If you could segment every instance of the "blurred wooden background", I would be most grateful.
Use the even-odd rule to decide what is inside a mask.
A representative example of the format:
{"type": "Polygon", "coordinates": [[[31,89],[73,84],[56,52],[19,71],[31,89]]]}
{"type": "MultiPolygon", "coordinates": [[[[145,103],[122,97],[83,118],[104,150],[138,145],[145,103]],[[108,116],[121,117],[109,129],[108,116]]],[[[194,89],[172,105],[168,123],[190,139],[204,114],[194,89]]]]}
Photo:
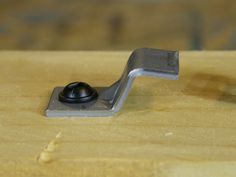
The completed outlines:
{"type": "Polygon", "coordinates": [[[210,49],[219,50],[223,49],[228,50],[236,49],[236,0],[201,0],[197,1],[191,0],[111,0],[51,0],[53,1],[41,0],[34,1],[26,0],[0,0],[0,49],[29,50],[127,50],[140,47],[151,47],[160,48],[192,50],[210,49]]]}

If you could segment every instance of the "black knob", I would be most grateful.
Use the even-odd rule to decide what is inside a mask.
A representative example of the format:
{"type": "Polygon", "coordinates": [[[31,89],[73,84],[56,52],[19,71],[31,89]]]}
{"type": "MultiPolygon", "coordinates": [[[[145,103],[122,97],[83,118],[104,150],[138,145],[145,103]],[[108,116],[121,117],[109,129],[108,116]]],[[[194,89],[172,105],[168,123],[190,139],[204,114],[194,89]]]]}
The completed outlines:
{"type": "Polygon", "coordinates": [[[97,91],[93,88],[88,85],[88,84],[81,82],[75,82],[71,83],[66,86],[65,87],[61,93],[60,91],[59,97],[59,101],[69,103],[81,103],[88,102],[94,100],[98,97],[97,91]]]}

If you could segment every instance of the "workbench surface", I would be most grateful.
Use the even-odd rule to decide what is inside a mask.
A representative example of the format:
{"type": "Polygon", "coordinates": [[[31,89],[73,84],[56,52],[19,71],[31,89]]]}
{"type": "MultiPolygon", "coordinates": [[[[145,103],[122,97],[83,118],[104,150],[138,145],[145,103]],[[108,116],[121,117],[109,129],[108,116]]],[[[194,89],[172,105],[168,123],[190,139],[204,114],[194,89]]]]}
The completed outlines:
{"type": "Polygon", "coordinates": [[[132,177],[136,176],[177,177],[213,176],[215,177],[236,176],[236,52],[180,52],[180,77],[177,81],[143,77],[136,80],[123,108],[115,117],[91,118],[49,119],[44,116],[44,111],[47,105],[54,86],[62,86],[74,81],[84,81],[93,86],[108,86],[118,79],[131,52],[25,52],[1,51],[0,56],[1,67],[0,78],[0,176],[5,177],[58,176],[63,177],[86,176],[107,176],[132,177]]]}

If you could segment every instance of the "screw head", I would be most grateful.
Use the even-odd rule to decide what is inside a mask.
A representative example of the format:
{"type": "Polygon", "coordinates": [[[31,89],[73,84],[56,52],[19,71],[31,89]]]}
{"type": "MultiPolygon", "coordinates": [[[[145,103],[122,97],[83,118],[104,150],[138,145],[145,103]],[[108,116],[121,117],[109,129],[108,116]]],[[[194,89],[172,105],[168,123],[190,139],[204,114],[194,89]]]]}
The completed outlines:
{"type": "Polygon", "coordinates": [[[96,99],[98,96],[97,91],[89,85],[87,83],[81,82],[73,82],[64,87],[63,91],[59,93],[59,101],[69,103],[80,103],[89,102],[96,99]]]}

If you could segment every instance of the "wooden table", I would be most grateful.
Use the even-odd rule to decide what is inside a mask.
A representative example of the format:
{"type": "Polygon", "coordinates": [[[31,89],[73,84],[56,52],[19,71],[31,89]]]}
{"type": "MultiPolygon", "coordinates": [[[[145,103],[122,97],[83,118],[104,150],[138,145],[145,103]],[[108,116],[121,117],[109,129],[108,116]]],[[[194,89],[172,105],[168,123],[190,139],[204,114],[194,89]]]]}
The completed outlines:
{"type": "Polygon", "coordinates": [[[165,80],[153,78],[138,78],[135,83],[129,96],[123,108],[115,117],[95,118],[48,119],[43,115],[53,88],[58,85],[62,86],[73,81],[84,81],[94,86],[100,86],[109,85],[119,77],[131,52],[25,52],[1,51],[0,56],[1,65],[0,78],[0,176],[4,177],[61,176],[71,177],[78,176],[107,176],[132,177],[136,176],[177,177],[213,176],[215,177],[236,176],[236,52],[180,52],[180,79],[176,81],[165,80]]]}

